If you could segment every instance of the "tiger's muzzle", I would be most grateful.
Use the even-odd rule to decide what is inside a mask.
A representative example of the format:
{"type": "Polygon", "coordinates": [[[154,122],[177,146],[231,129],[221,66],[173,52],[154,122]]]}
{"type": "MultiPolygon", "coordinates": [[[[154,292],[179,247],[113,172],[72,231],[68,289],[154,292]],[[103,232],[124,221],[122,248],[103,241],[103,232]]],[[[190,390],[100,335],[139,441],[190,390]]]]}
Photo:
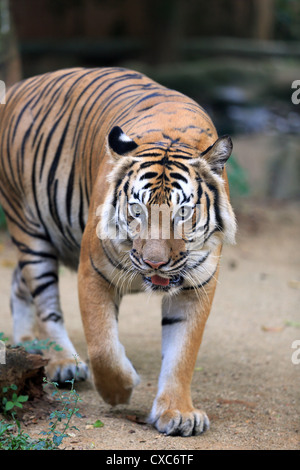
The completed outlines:
{"type": "Polygon", "coordinates": [[[177,257],[173,255],[176,251],[170,240],[151,240],[153,239],[143,240],[135,240],[130,256],[133,264],[135,266],[142,276],[146,286],[150,287],[154,290],[162,290],[167,291],[173,287],[179,287],[183,282],[183,277],[181,273],[185,264],[186,260],[185,252],[179,252],[177,257]]]}

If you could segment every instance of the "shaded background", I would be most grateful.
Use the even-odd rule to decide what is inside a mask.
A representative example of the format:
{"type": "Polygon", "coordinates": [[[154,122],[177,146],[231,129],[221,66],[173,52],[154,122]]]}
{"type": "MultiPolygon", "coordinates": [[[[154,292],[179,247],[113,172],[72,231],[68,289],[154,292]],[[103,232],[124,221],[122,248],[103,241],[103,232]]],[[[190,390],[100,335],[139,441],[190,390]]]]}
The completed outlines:
{"type": "Polygon", "coordinates": [[[281,201],[300,198],[300,106],[292,103],[292,82],[300,78],[300,1],[293,0],[163,0],[0,0],[0,77],[8,86],[22,78],[61,68],[77,66],[104,66],[119,65],[142,71],[163,84],[176,89],[192,97],[210,113],[220,135],[228,132],[234,139],[234,153],[229,166],[232,195],[238,207],[245,197],[281,201]]]}

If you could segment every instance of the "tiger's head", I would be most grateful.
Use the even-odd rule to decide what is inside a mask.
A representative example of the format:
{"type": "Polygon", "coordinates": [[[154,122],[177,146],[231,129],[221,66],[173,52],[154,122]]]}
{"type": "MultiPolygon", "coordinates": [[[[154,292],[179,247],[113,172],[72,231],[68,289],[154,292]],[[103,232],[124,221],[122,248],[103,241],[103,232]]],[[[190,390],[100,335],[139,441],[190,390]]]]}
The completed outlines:
{"type": "Polygon", "coordinates": [[[201,285],[213,267],[215,256],[209,264],[209,258],[217,246],[223,243],[234,243],[236,228],[235,218],[226,191],[226,184],[222,176],[225,164],[232,151],[232,143],[230,137],[226,136],[220,138],[202,152],[183,143],[178,139],[167,137],[162,141],[151,143],[142,141],[138,144],[124,133],[120,127],[114,127],[109,134],[107,148],[113,163],[113,168],[109,177],[111,187],[104,206],[101,222],[101,236],[110,239],[120,252],[126,252],[131,262],[131,269],[142,276],[146,288],[174,292],[181,288],[186,281],[193,286],[201,285]]]}

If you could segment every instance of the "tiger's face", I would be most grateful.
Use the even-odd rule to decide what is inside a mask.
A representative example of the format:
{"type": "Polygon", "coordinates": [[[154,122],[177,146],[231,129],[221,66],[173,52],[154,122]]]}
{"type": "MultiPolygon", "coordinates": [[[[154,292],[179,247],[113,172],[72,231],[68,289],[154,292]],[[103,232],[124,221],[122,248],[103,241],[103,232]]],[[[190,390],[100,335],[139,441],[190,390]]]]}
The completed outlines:
{"type": "Polygon", "coordinates": [[[234,215],[227,197],[222,174],[225,163],[230,156],[232,145],[229,137],[220,138],[210,147],[201,153],[195,150],[191,153],[175,145],[172,150],[163,148],[161,144],[150,150],[140,149],[135,142],[126,136],[120,128],[115,128],[111,131],[108,141],[110,152],[116,162],[110,177],[112,184],[112,190],[109,195],[104,213],[102,226],[108,237],[115,240],[114,245],[127,252],[134,270],[142,276],[145,288],[173,292],[182,287],[187,279],[191,285],[198,286],[215,263],[211,256],[215,248],[223,242],[233,243],[236,229],[234,215]]]}

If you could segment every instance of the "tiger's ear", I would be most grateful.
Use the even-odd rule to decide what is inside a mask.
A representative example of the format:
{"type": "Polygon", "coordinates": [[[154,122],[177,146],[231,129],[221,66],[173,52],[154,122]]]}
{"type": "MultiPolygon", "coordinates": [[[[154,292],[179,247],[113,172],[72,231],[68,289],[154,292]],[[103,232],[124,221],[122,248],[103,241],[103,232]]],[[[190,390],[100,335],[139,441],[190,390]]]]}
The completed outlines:
{"type": "Polygon", "coordinates": [[[230,156],[232,151],[233,146],[231,138],[226,135],[217,139],[215,143],[211,146],[206,149],[201,155],[209,164],[213,172],[219,175],[221,175],[223,171],[225,164],[230,156]]]}
{"type": "Polygon", "coordinates": [[[108,136],[108,146],[111,154],[114,159],[117,160],[122,156],[127,154],[137,148],[138,146],[134,140],[133,140],[124,133],[120,127],[116,126],[110,132],[108,136]]]}

